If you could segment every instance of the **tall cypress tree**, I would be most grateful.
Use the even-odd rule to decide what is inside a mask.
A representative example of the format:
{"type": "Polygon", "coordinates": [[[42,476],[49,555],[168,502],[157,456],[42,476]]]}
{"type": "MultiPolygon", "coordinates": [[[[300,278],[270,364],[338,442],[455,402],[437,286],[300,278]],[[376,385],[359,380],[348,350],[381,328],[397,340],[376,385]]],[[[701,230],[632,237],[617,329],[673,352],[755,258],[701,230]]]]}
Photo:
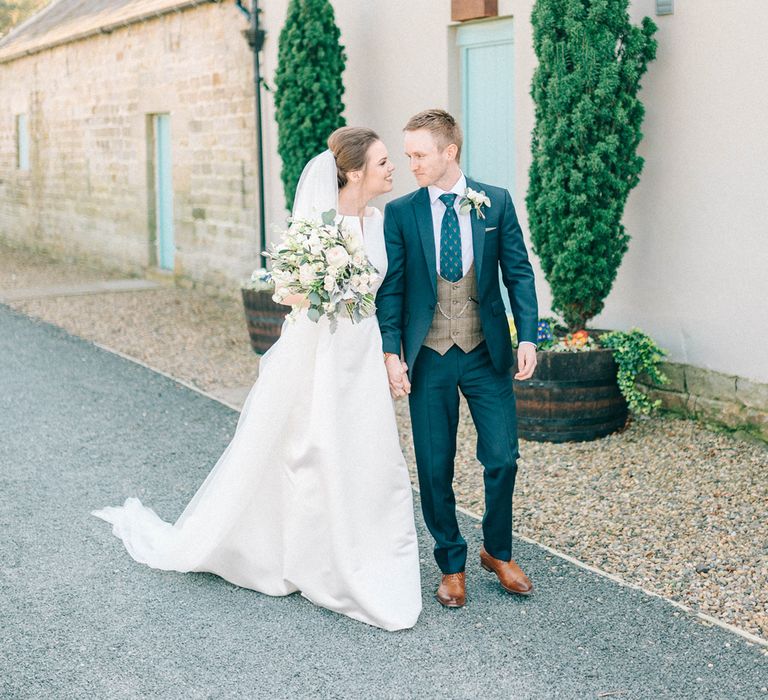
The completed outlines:
{"type": "Polygon", "coordinates": [[[275,98],[278,127],[278,150],[283,162],[281,175],[288,209],[292,208],[297,183],[304,165],[310,158],[325,150],[327,137],[333,131],[346,123],[342,115],[344,107],[342,99],[344,91],[342,76],[346,60],[345,54],[340,42],[340,32],[334,21],[334,12],[329,0],[291,0],[279,41],[278,64],[275,78],[276,88],[275,98]]]}
{"type": "Polygon", "coordinates": [[[629,236],[621,222],[628,194],[638,181],[644,160],[637,154],[644,108],[637,96],[641,79],[656,52],[655,25],[647,16],[639,27],[629,23],[628,0],[537,0],[532,13],[535,51],[539,61],[531,88],[536,107],[536,121],[533,134],[530,184],[526,200],[533,248],[539,257],[553,296],[552,308],[562,316],[571,331],[584,328],[587,322],[601,311],[628,246],[629,236]]]}

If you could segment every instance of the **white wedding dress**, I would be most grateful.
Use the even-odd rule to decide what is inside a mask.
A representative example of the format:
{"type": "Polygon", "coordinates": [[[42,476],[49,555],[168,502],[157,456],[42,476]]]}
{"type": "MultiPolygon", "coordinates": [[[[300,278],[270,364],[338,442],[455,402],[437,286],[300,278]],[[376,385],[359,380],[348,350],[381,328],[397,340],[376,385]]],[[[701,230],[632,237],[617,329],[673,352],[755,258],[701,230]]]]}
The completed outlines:
{"type": "MultiPolygon", "coordinates": [[[[402,453],[383,359],[380,333],[375,315],[357,324],[341,318],[333,334],[325,317],[315,324],[303,313],[293,322],[285,322],[280,340],[262,358],[258,379],[247,397],[233,439],[175,524],[166,523],[136,498],[128,498],[122,507],[108,507],[93,513],[110,523],[134,560],[162,570],[212,572],[240,586],[276,597],[299,591],[313,603],[386,630],[411,628],[421,612],[420,572],[410,481],[402,453]]],[[[364,220],[364,232],[357,218],[345,218],[345,224],[363,236],[365,251],[383,279],[387,265],[382,214],[377,210],[364,220]]]]}

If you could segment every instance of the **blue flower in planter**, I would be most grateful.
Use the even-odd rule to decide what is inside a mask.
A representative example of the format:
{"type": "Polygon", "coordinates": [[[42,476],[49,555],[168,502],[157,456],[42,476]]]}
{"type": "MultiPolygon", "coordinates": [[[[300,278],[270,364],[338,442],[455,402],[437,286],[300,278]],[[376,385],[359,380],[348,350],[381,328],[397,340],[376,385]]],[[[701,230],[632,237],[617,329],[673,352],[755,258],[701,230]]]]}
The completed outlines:
{"type": "Polygon", "coordinates": [[[539,321],[537,329],[537,344],[541,345],[549,343],[553,341],[553,332],[549,321],[543,319],[539,321]]]}

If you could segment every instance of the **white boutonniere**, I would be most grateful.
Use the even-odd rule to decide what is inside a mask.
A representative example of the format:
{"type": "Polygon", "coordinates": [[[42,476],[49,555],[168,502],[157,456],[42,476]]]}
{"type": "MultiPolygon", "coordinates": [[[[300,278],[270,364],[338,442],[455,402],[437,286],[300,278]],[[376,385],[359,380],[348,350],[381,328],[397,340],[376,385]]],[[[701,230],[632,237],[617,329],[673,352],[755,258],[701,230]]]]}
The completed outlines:
{"type": "Polygon", "coordinates": [[[480,220],[485,218],[483,207],[490,207],[491,203],[484,191],[478,192],[468,187],[459,202],[459,210],[461,214],[467,214],[473,207],[480,220]]]}

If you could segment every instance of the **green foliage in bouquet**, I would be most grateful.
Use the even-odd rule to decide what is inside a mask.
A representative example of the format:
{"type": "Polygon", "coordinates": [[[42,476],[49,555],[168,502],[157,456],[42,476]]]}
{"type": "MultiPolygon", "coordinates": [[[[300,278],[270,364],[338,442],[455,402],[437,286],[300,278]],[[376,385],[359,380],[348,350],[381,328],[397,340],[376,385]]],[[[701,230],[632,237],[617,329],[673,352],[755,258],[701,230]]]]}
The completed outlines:
{"type": "Polygon", "coordinates": [[[599,339],[600,345],[614,350],[614,358],[618,367],[618,381],[619,387],[631,411],[640,414],[648,414],[659,407],[660,401],[653,401],[637,387],[637,377],[643,373],[656,384],[665,384],[668,380],[658,366],[666,353],[645,333],[636,328],[627,332],[615,331],[602,334],[599,339]]]}
{"type": "Polygon", "coordinates": [[[537,0],[532,15],[535,51],[539,61],[531,86],[536,108],[536,121],[533,133],[530,184],[526,200],[534,251],[539,257],[553,296],[552,308],[562,316],[571,331],[582,329],[603,307],[630,239],[621,221],[628,194],[638,181],[644,160],[637,154],[644,108],[637,96],[641,78],[656,55],[655,24],[646,16],[639,28],[629,23],[628,0],[537,0]]]}
{"type": "Polygon", "coordinates": [[[346,57],[340,42],[340,31],[335,23],[333,8],[329,0],[290,0],[286,20],[279,39],[275,100],[278,126],[278,151],[283,163],[281,174],[288,209],[292,209],[296,186],[306,161],[325,150],[328,135],[346,123],[342,115],[344,88],[342,78],[346,57]]]}

